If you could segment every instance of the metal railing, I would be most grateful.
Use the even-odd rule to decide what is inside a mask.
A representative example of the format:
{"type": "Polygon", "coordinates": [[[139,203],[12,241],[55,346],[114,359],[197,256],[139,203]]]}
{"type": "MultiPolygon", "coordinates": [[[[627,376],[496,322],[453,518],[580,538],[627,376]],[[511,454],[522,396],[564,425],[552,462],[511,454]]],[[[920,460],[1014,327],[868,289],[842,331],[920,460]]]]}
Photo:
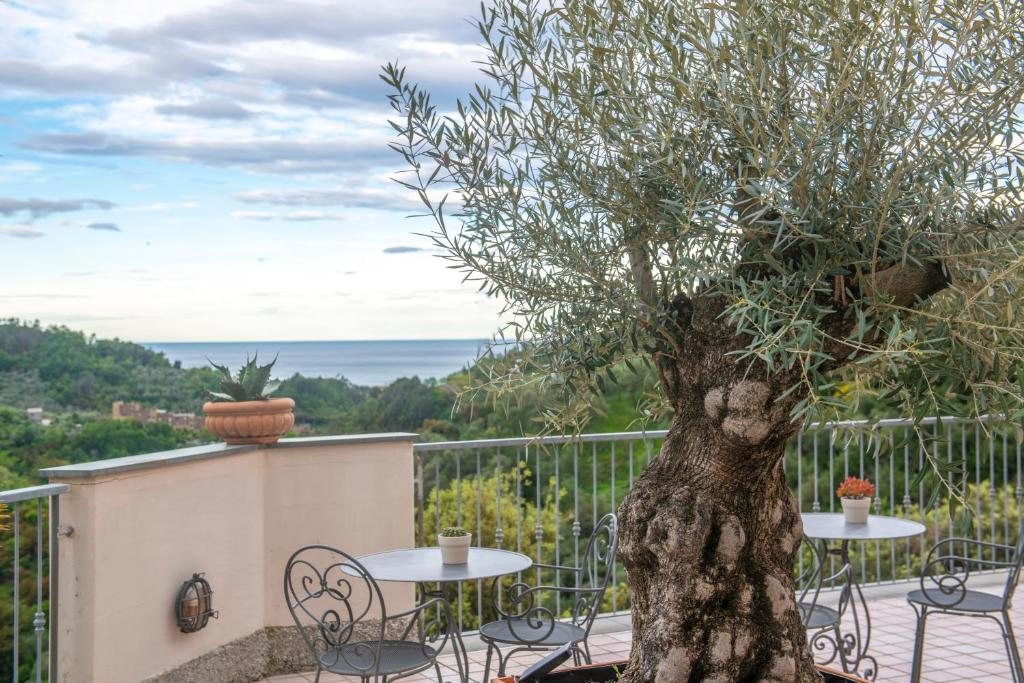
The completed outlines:
{"type": "MultiPolygon", "coordinates": [[[[974,533],[979,540],[1013,543],[1021,528],[1024,497],[1020,425],[994,418],[970,419],[952,417],[920,420],[894,419],[811,424],[789,444],[783,467],[803,512],[839,512],[835,491],[846,474],[870,478],[877,487],[872,512],[916,519],[925,523],[928,530],[923,538],[863,543],[856,548],[862,584],[872,584],[917,578],[925,552],[938,539],[956,535],[945,498],[935,509],[926,509],[934,486],[913,482],[919,469],[934,469],[924,454],[930,453],[940,472],[961,490],[975,517],[974,533]],[[960,472],[945,464],[963,458],[966,465],[960,472]]],[[[575,566],[594,522],[607,512],[614,512],[631,485],[659,450],[666,431],[648,431],[531,438],[514,438],[416,444],[416,524],[418,545],[437,545],[434,536],[443,526],[463,526],[474,535],[473,544],[522,551],[538,562],[575,566]]],[[[459,626],[470,631],[491,616],[484,585],[460,586],[459,626]]],[[[601,612],[619,613],[629,609],[629,592],[621,564],[615,570],[601,612]]],[[[563,585],[563,572],[537,569],[532,579],[563,585]]],[[[555,609],[561,612],[561,600],[556,597],[555,609]]]]}
{"type": "Polygon", "coordinates": [[[59,532],[59,497],[71,488],[65,484],[50,484],[0,492],[0,502],[9,508],[9,531],[4,533],[4,555],[9,551],[12,593],[12,612],[11,637],[4,654],[9,660],[12,681],[57,681],[58,632],[56,626],[59,561],[57,550],[59,532]],[[22,635],[30,625],[33,635],[24,658],[22,650],[26,643],[22,635]],[[31,624],[26,624],[25,606],[31,607],[34,601],[31,624]],[[24,575],[25,571],[31,572],[26,586],[24,575]],[[23,606],[22,597],[29,598],[23,606]]]}

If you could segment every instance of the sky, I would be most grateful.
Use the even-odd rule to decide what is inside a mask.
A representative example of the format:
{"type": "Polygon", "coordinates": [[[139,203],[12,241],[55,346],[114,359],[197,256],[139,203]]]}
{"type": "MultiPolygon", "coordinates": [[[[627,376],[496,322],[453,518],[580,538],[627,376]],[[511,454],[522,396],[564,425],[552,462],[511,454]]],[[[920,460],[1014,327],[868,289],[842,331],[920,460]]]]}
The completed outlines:
{"type": "Polygon", "coordinates": [[[481,78],[476,61],[483,56],[472,20],[480,9],[476,0],[273,0],[178,0],[162,3],[129,0],[0,0],[0,318],[15,317],[138,341],[284,340],[484,338],[498,328],[500,306],[446,265],[423,234],[432,228],[431,219],[407,217],[421,209],[415,197],[391,180],[402,160],[389,150],[387,87],[378,77],[381,64],[396,60],[443,102],[452,102],[481,78]]]}

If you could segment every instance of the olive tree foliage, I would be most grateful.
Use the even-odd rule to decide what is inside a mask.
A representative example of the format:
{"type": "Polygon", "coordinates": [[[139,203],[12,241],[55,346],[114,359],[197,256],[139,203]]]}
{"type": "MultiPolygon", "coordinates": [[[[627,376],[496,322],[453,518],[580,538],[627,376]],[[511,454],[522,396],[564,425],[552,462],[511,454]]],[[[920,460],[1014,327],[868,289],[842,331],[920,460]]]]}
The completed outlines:
{"type": "Polygon", "coordinates": [[[823,419],[845,406],[840,384],[870,386],[902,410],[919,417],[969,405],[977,412],[1022,413],[1024,338],[1020,307],[1024,233],[1021,209],[1024,157],[1024,4],[1017,0],[790,0],[721,2],[689,0],[496,0],[477,20],[486,54],[479,86],[450,110],[443,110],[396,65],[386,66],[399,150],[409,167],[400,182],[418,193],[437,225],[430,235],[454,267],[506,304],[504,338],[527,344],[494,369],[483,388],[499,392],[534,382],[555,398],[544,407],[552,424],[580,426],[588,399],[619,371],[647,361],[662,371],[681,354],[680,339],[693,301],[711,296],[723,302],[721,315],[745,342],[737,353],[753,372],[794,374],[792,420],[823,419]]]}

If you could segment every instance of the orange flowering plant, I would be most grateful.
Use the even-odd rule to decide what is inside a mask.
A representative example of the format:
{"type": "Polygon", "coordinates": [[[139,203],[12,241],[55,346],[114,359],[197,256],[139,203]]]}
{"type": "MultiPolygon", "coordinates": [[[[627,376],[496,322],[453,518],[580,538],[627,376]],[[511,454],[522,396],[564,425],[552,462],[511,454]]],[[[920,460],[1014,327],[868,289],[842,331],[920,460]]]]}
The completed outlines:
{"type": "Polygon", "coordinates": [[[873,496],[874,490],[874,486],[869,480],[848,476],[839,487],[836,492],[837,496],[841,498],[846,498],[859,499],[873,496]]]}

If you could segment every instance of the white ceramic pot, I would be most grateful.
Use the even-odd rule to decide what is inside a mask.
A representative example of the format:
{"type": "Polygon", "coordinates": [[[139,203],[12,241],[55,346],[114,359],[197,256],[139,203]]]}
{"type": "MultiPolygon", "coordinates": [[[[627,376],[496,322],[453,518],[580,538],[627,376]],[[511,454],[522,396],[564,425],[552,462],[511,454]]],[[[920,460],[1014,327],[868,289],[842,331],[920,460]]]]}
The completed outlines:
{"type": "Polygon", "coordinates": [[[464,536],[448,537],[438,535],[438,544],[441,550],[443,564],[466,564],[468,561],[468,556],[472,538],[471,533],[464,536]]]}
{"type": "Polygon", "coordinates": [[[845,521],[852,524],[866,524],[868,520],[872,498],[866,497],[857,499],[843,497],[841,500],[845,521]]]}

